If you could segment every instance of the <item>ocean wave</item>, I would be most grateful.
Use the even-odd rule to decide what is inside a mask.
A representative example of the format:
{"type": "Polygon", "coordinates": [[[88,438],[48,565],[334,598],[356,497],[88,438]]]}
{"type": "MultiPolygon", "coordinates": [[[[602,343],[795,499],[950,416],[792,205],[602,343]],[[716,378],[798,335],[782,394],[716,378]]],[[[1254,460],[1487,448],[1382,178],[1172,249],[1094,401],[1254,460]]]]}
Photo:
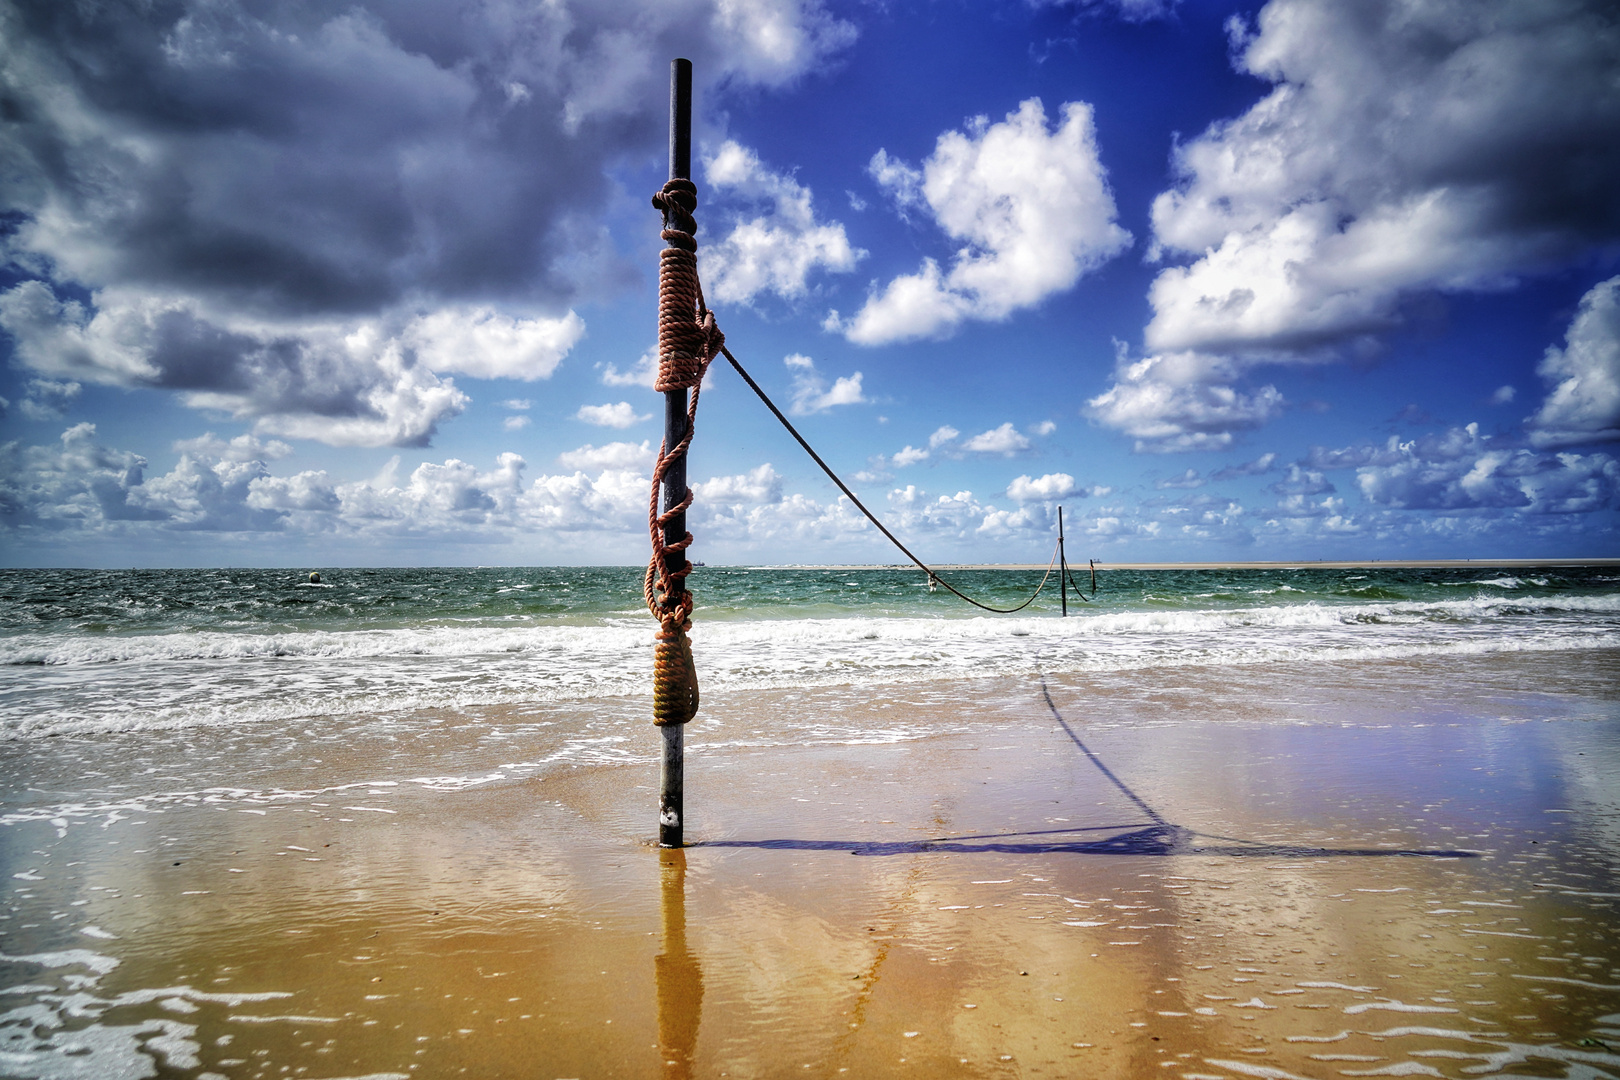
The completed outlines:
{"type": "MultiPolygon", "coordinates": [[[[854,614],[847,617],[715,620],[700,624],[693,639],[719,642],[913,640],[921,643],[993,640],[1015,635],[1111,637],[1150,634],[1194,637],[1234,629],[1287,629],[1361,626],[1475,623],[1488,630],[1492,621],[1512,617],[1620,615],[1620,594],[1535,597],[1484,596],[1444,601],[1311,602],[1230,608],[1082,612],[1066,620],[1043,615],[1027,619],[888,617],[854,614]]],[[[411,657],[556,656],[578,662],[599,654],[617,660],[651,642],[651,620],[613,619],[594,625],[511,626],[453,625],[393,629],[321,630],[273,633],[210,631],[134,635],[30,634],[0,639],[0,666],[39,665],[43,666],[264,658],[291,659],[355,659],[411,657]]]]}

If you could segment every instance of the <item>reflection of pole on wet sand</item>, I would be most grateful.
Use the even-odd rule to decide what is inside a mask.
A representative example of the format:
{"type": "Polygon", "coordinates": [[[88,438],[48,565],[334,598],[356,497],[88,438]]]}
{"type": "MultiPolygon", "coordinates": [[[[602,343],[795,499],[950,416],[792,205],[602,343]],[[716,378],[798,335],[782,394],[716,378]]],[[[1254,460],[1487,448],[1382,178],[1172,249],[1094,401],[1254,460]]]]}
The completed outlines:
{"type": "Polygon", "coordinates": [[[660,1053],[663,1061],[663,1075],[672,1080],[687,1080],[693,1073],[693,1059],[700,1020],[703,990],[701,967],[688,948],[686,940],[685,891],[686,852],[677,848],[660,850],[661,878],[662,936],[663,951],[655,959],[660,1053]]]}

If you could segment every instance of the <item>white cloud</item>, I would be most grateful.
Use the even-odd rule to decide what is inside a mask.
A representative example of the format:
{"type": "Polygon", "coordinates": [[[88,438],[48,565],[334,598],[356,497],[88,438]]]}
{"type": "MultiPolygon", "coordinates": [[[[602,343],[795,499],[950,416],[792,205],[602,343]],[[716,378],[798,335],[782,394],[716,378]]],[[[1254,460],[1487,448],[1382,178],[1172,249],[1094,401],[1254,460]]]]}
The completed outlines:
{"type": "Polygon", "coordinates": [[[614,404],[594,405],[585,405],[580,407],[576,414],[576,418],[590,424],[618,429],[625,429],[635,424],[652,419],[651,414],[638,415],[629,402],[619,402],[614,404]]]}
{"type": "Polygon", "coordinates": [[[1031,444],[1028,438],[1016,430],[1010,421],[996,428],[985,431],[971,438],[962,444],[963,449],[972,452],[1001,455],[1010,457],[1029,449],[1031,444]]]}
{"type": "MultiPolygon", "coordinates": [[[[1364,445],[1335,451],[1315,450],[1307,463],[1315,469],[1356,468],[1356,485],[1367,503],[1391,509],[1449,512],[1548,514],[1582,513],[1615,507],[1620,500],[1620,462],[1604,453],[1538,452],[1481,434],[1477,423],[1404,442],[1393,436],[1383,445],[1364,445]]],[[[1277,491],[1295,496],[1332,490],[1319,473],[1295,466],[1277,491]]]]}
{"type": "Polygon", "coordinates": [[[898,468],[905,467],[927,460],[930,456],[930,450],[915,448],[908,444],[892,456],[891,461],[894,467],[898,468]]]}
{"type": "Polygon", "coordinates": [[[1065,473],[1052,473],[1033,479],[1026,475],[1017,476],[1009,485],[1006,492],[1008,497],[1020,503],[1051,501],[1079,493],[1074,477],[1065,473]]]}
{"type": "Polygon", "coordinates": [[[1203,486],[1206,481],[1202,478],[1196,469],[1189,468],[1184,473],[1156,482],[1155,487],[1162,490],[1169,489],[1191,489],[1203,486]]]}
{"type": "Polygon", "coordinates": [[[528,411],[532,406],[532,402],[528,399],[508,399],[500,402],[500,406],[507,409],[515,411],[528,411]]]}
{"type": "Polygon", "coordinates": [[[953,131],[943,134],[919,171],[878,151],[869,170],[902,208],[924,205],[946,236],[963,243],[946,274],[930,257],[916,274],[899,276],[870,295],[862,309],[842,327],[849,340],[868,345],[949,335],[965,319],[998,321],[1069,288],[1085,272],[1107,261],[1128,245],[1131,236],[1117,224],[1115,206],[1098,157],[1091,107],[1081,102],[1063,104],[1057,128],[1049,132],[1041,101],[1031,98],[994,125],[981,115],[967,125],[967,133],[953,131]]]}
{"type": "Polygon", "coordinates": [[[825,411],[835,406],[866,403],[867,399],[863,396],[862,373],[858,371],[849,376],[838,376],[830,388],[817,371],[811,358],[800,354],[792,354],[784,358],[784,364],[795,372],[792,390],[792,401],[788,411],[794,415],[806,415],[825,411]]]}
{"type": "Polygon", "coordinates": [[[238,462],[278,460],[293,455],[292,447],[278,440],[262,441],[250,433],[237,436],[227,441],[209,432],[193,439],[177,440],[172,445],[174,450],[200,460],[238,462]]]}
{"type": "Polygon", "coordinates": [[[770,463],[765,463],[744,474],[712,478],[692,485],[696,501],[729,505],[742,504],[778,504],[783,498],[782,481],[770,463]]]}
{"type": "Polygon", "coordinates": [[[1515,399],[1517,392],[1515,387],[1509,384],[1505,384],[1496,389],[1490,397],[1490,403],[1494,405],[1502,405],[1510,403],[1515,399]]]}
{"type": "Polygon", "coordinates": [[[504,418],[502,426],[505,431],[518,431],[530,425],[531,421],[528,416],[514,415],[504,418]]]}
{"type": "Polygon", "coordinates": [[[658,365],[658,354],[656,344],[647,349],[638,359],[634,367],[621,373],[611,361],[603,367],[602,381],[605,385],[617,387],[641,387],[652,390],[656,384],[658,365]]]}
{"type": "Polygon", "coordinates": [[[1549,347],[1536,370],[1553,387],[1541,407],[1527,422],[1533,442],[1539,446],[1556,446],[1620,440],[1620,277],[1613,277],[1593,287],[1583,297],[1579,311],[1567,331],[1565,348],[1549,347]]]}
{"type": "Polygon", "coordinates": [[[401,340],[415,349],[419,360],[432,370],[459,372],[481,378],[514,378],[528,381],[549,378],[562,360],[585,333],[585,323],[573,310],[560,318],[518,318],[504,315],[487,306],[473,309],[445,308],[414,319],[407,327],[401,340]]]}
{"type": "Polygon", "coordinates": [[[55,420],[63,417],[82,391],[81,385],[74,381],[60,381],[36,378],[29,381],[26,396],[19,404],[20,411],[31,419],[39,421],[55,420]]]}
{"type": "Polygon", "coordinates": [[[838,273],[850,271],[867,252],[851,247],[841,223],[818,223],[811,204],[812,192],[788,175],[771,172],[762,165],[755,152],[729,139],[705,163],[706,179],[714,190],[759,212],[750,217],[746,211],[734,221],[730,232],[720,241],[700,246],[699,265],[711,301],[745,303],[768,292],[792,301],[806,294],[810,273],[819,270],[838,273]]]}
{"type": "Polygon", "coordinates": [[[602,470],[650,470],[657,454],[647,440],[640,443],[615,442],[599,447],[588,445],[558,455],[558,463],[565,469],[587,472],[602,470]]]}
{"type": "Polygon", "coordinates": [[[1237,32],[1239,69],[1275,83],[1275,89],[1243,116],[1216,124],[1176,151],[1180,182],[1153,203],[1156,249],[1191,256],[1191,264],[1164,269],[1149,292],[1155,313],[1144,334],[1151,351],[1311,350],[1383,329],[1400,321],[1403,298],[1424,290],[1486,290],[1511,285],[1512,276],[1577,259],[1620,235],[1620,85],[1613,80],[1620,30],[1598,2],[1521,0],[1463,5],[1402,0],[1370,5],[1349,0],[1273,0],[1259,13],[1257,33],[1237,32]]]}
{"type": "Polygon", "coordinates": [[[1269,384],[1249,394],[1226,384],[1237,375],[1237,366],[1224,358],[1195,353],[1164,354],[1131,361],[1121,351],[1112,387],[1088,401],[1085,412],[1103,425],[1124,431],[1135,438],[1137,452],[1162,452],[1219,449],[1232,445],[1235,431],[1257,428],[1277,416],[1285,405],[1282,394],[1269,384]]]}
{"type": "Polygon", "coordinates": [[[942,425],[931,434],[929,441],[929,449],[936,449],[960,436],[960,431],[949,425],[942,425]]]}
{"type": "Polygon", "coordinates": [[[1046,420],[1030,426],[1028,430],[1030,434],[1039,437],[1044,437],[1050,435],[1055,431],[1057,426],[1055,422],[1050,420],[1046,420]]]}
{"type": "MultiPolygon", "coordinates": [[[[742,78],[768,86],[782,85],[800,77],[823,57],[844,48],[856,39],[856,27],[829,14],[820,4],[791,0],[716,0],[711,18],[718,48],[725,61],[742,78]]],[[[685,14],[684,9],[665,16],[672,19],[685,14]]],[[[649,14],[660,12],[655,4],[646,8],[649,14]]]]}
{"type": "Polygon", "coordinates": [[[243,318],[212,320],[192,301],[121,290],[96,292],[93,312],[75,301],[62,301],[41,281],[26,281],[0,295],[0,326],[14,337],[16,358],[37,371],[96,383],[174,389],[193,407],[226,411],[241,419],[251,419],[260,433],[307,438],[335,445],[426,445],[442,421],[461,413],[468,399],[453,383],[413,360],[399,337],[389,336],[379,323],[274,325],[243,318]]]}
{"type": "Polygon", "coordinates": [[[1224,467],[1210,475],[1210,479],[1215,482],[1239,477],[1262,475],[1272,470],[1278,457],[1277,452],[1268,452],[1254,460],[1236,465],[1224,467]]]}

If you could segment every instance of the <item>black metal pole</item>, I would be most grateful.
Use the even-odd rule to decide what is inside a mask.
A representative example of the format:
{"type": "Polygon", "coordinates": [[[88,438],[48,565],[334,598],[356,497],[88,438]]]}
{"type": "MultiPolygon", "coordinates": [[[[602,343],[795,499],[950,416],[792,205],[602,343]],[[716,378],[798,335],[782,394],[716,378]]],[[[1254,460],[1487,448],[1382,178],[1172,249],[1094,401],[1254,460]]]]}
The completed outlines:
{"type": "Polygon", "coordinates": [[[1066,558],[1064,544],[1063,509],[1059,505],[1058,510],[1059,538],[1060,588],[1060,595],[1062,599],[1062,617],[1066,617],[1067,611],[1067,599],[1068,577],[1066,567],[1066,558]]]}
{"type": "MultiPolygon", "coordinates": [[[[663,742],[660,775],[659,818],[659,846],[678,849],[683,846],[684,749],[682,724],[670,724],[660,727],[663,742]]],[[[692,64],[688,59],[673,59],[670,66],[669,179],[690,179],[691,151],[692,64]]],[[[688,427],[688,396],[686,388],[665,391],[665,447],[674,447],[686,438],[688,427]]],[[[664,473],[662,501],[664,508],[677,505],[686,498],[686,459],[682,456],[664,473]]],[[[679,542],[687,532],[684,512],[672,516],[663,528],[665,545],[679,542]]],[[[666,550],[665,569],[672,572],[684,569],[686,558],[683,549],[666,550]]]]}

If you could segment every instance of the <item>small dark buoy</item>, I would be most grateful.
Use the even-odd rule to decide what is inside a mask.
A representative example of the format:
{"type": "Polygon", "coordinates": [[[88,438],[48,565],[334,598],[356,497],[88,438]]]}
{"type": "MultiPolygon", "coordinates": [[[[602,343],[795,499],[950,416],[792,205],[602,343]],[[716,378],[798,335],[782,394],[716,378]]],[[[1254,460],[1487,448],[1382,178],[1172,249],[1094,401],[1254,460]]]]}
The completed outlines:
{"type": "Polygon", "coordinates": [[[317,584],[321,583],[321,576],[319,572],[311,571],[308,576],[308,582],[312,584],[317,584]]]}

